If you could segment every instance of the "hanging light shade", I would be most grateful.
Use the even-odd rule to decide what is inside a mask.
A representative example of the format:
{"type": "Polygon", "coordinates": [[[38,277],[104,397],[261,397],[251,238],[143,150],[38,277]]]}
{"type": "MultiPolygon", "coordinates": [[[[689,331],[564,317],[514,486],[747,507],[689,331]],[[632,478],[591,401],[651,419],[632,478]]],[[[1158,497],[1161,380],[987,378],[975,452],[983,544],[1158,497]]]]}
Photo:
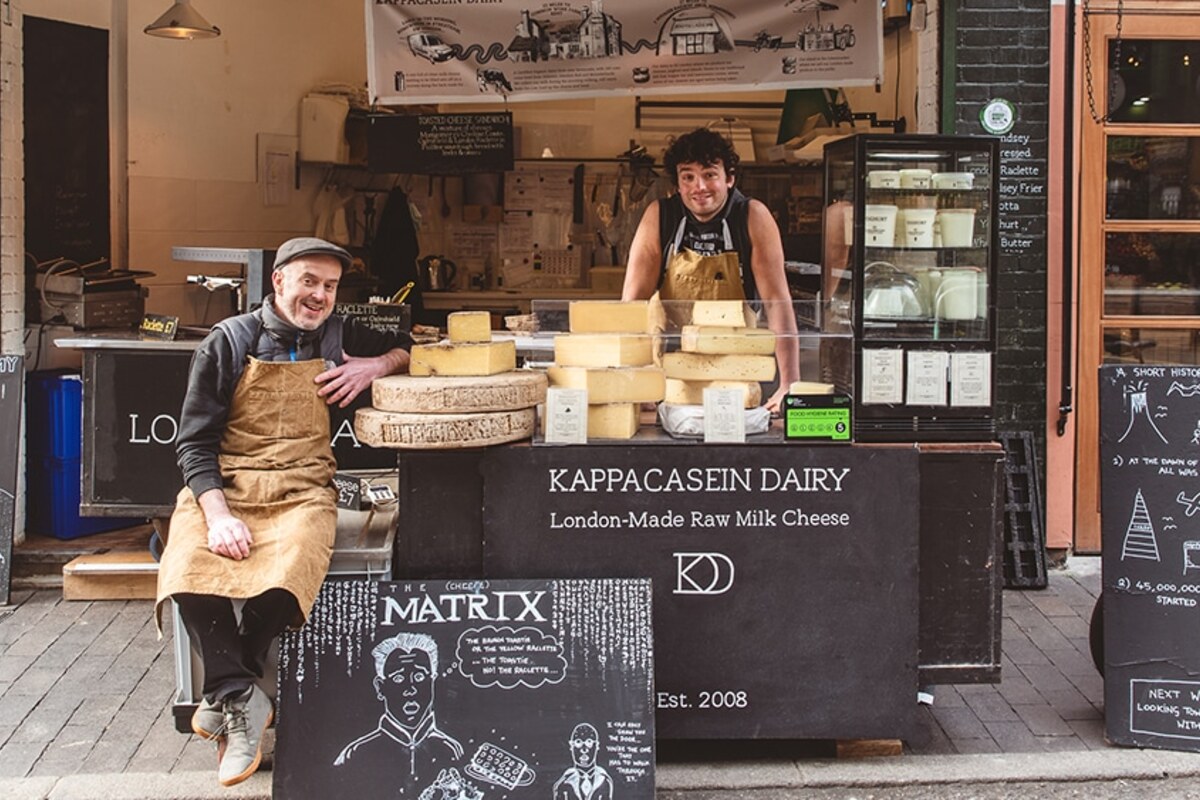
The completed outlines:
{"type": "Polygon", "coordinates": [[[177,0],[168,10],[152,23],[143,29],[146,34],[165,38],[182,39],[213,38],[220,35],[220,29],[210,23],[191,7],[189,0],[177,0]]]}

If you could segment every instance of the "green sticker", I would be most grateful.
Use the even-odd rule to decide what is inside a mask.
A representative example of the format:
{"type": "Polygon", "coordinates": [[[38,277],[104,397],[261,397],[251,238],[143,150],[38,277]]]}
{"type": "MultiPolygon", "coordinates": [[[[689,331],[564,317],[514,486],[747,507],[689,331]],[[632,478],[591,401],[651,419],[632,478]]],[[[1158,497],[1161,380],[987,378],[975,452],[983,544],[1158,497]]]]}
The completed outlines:
{"type": "Polygon", "coordinates": [[[997,98],[990,101],[980,112],[980,121],[985,131],[994,135],[1005,135],[1013,128],[1016,118],[1016,110],[1012,103],[1006,100],[997,98]]]}

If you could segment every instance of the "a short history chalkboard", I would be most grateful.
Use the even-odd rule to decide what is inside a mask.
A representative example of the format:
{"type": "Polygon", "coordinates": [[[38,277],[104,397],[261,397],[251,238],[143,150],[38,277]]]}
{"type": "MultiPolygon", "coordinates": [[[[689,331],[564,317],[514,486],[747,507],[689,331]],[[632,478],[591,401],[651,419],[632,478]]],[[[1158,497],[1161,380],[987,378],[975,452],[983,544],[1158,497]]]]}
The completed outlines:
{"type": "Polygon", "coordinates": [[[368,167],[375,172],[401,172],[411,174],[450,175],[509,171],[513,168],[514,150],[512,115],[508,112],[398,115],[373,115],[368,132],[368,167]]]}
{"type": "Polygon", "coordinates": [[[484,574],[490,577],[548,576],[652,578],[654,590],[656,725],[660,738],[904,738],[913,733],[916,713],[918,626],[917,528],[920,480],[915,449],[865,451],[843,448],[735,446],[670,448],[589,446],[581,447],[506,448],[492,453],[484,466],[484,574]]]}
{"type": "Polygon", "coordinates": [[[652,702],[653,653],[649,582],[641,580],[326,582],[307,625],[281,640],[274,798],[408,798],[415,800],[591,799],[650,800],[654,795],[654,712],[652,702]]]}
{"type": "Polygon", "coordinates": [[[8,603],[11,584],[11,563],[15,523],[18,452],[20,441],[21,400],[24,377],[23,358],[19,356],[0,355],[0,605],[8,603]]]}
{"type": "Polygon", "coordinates": [[[1100,369],[1103,582],[1106,737],[1117,744],[1200,751],[1200,641],[1195,634],[1200,623],[1200,366],[1109,365],[1100,369]]]}

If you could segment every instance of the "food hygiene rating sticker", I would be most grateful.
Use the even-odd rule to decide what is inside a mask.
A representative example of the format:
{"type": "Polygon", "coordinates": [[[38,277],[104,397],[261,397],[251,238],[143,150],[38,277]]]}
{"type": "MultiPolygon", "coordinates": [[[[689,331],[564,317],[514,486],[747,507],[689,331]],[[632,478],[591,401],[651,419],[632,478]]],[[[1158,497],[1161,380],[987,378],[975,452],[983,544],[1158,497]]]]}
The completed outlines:
{"type": "Polygon", "coordinates": [[[852,400],[847,394],[828,395],[786,395],[784,399],[784,412],[785,438],[790,440],[844,442],[851,442],[851,418],[852,400]]]}

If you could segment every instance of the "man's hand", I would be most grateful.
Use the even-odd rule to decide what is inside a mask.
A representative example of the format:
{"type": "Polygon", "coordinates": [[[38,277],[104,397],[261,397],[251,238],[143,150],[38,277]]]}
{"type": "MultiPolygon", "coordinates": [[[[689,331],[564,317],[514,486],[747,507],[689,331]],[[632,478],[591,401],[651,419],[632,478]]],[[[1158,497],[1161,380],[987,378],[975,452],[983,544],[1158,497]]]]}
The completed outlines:
{"type": "Polygon", "coordinates": [[[407,368],[409,357],[406,351],[397,349],[376,357],[357,357],[343,354],[343,363],[316,376],[314,380],[318,383],[324,384],[318,391],[318,395],[324,398],[327,404],[345,408],[365,389],[369,388],[375,379],[407,368]]]}
{"type": "Polygon", "coordinates": [[[208,547],[213,553],[240,561],[249,556],[252,539],[248,528],[243,521],[231,515],[227,515],[217,518],[209,524],[208,533],[208,547]]]}
{"type": "Polygon", "coordinates": [[[764,405],[773,416],[780,416],[782,412],[781,408],[784,396],[788,393],[789,385],[781,384],[764,405]]]}

